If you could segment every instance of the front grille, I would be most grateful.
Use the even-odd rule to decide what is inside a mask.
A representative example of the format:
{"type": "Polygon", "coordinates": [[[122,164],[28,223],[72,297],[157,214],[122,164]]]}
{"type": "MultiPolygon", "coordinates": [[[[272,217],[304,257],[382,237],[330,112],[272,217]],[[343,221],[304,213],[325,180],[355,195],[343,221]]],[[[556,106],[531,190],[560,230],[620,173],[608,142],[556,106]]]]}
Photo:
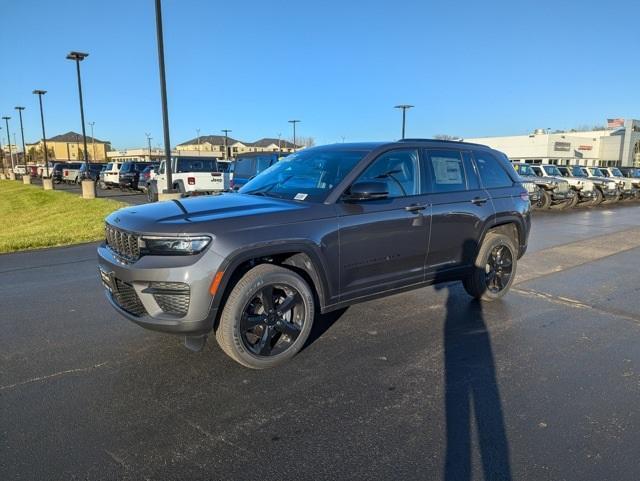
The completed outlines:
{"type": "Polygon", "coordinates": [[[187,284],[176,282],[152,282],[149,289],[158,305],[163,312],[174,315],[183,316],[187,314],[189,308],[190,298],[190,290],[187,284]]]}
{"type": "Polygon", "coordinates": [[[558,185],[558,191],[562,193],[565,193],[569,191],[569,183],[567,182],[559,182],[558,185]]]}
{"type": "Polygon", "coordinates": [[[115,228],[109,224],[105,224],[105,234],[107,246],[118,255],[127,260],[134,261],[140,258],[140,250],[138,240],[140,236],[115,228]]]}
{"type": "Polygon", "coordinates": [[[534,193],[537,191],[537,187],[534,183],[530,182],[522,182],[523,186],[524,186],[528,193],[534,193]]]}
{"type": "Polygon", "coordinates": [[[131,285],[117,278],[113,278],[112,287],[112,293],[114,301],[124,310],[134,315],[139,316],[146,314],[146,311],[135,290],[131,285]]]}

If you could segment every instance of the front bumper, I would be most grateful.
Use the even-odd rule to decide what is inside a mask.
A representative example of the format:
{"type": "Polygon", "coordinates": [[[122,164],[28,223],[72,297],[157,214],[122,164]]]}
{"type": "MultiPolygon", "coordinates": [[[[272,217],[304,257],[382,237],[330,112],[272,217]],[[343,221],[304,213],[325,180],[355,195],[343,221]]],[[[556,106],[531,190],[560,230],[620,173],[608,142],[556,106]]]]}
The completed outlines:
{"type": "Polygon", "coordinates": [[[210,285],[223,259],[208,248],[203,254],[192,256],[144,256],[132,263],[124,262],[103,243],[98,249],[98,255],[100,276],[104,286],[106,298],[116,311],[124,317],[145,328],[162,332],[187,335],[199,335],[208,333],[212,329],[218,306],[212,306],[213,298],[209,292],[210,285]],[[165,312],[150,289],[153,283],[179,283],[188,285],[189,291],[188,308],[185,315],[178,315],[165,312]],[[118,286],[126,288],[129,299],[134,299],[137,307],[133,310],[130,304],[122,305],[117,301],[122,299],[118,286]]]}
{"type": "Polygon", "coordinates": [[[555,202],[565,201],[571,199],[575,196],[574,190],[570,190],[566,192],[560,192],[552,191],[552,201],[555,202]]]}
{"type": "Polygon", "coordinates": [[[578,192],[579,198],[582,200],[591,200],[595,198],[596,194],[595,190],[587,191],[581,190],[579,191],[578,192]]]}

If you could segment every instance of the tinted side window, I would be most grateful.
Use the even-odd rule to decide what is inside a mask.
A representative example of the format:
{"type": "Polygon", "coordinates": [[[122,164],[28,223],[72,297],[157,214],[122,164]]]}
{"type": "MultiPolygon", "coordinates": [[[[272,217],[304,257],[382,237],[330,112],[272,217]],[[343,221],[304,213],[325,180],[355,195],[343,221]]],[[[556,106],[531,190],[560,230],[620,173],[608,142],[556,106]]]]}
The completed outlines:
{"type": "Polygon", "coordinates": [[[244,159],[239,159],[235,161],[234,175],[241,177],[254,175],[252,165],[254,160],[250,158],[244,159]]]}
{"type": "Polygon", "coordinates": [[[477,169],[472,159],[471,153],[468,151],[463,151],[462,154],[464,162],[465,171],[467,178],[467,186],[469,190],[475,190],[480,189],[480,185],[479,176],[477,169]]]}
{"type": "Polygon", "coordinates": [[[412,149],[408,150],[396,150],[383,153],[370,164],[368,168],[364,171],[356,182],[365,181],[383,181],[387,183],[389,198],[394,198],[415,195],[420,193],[419,159],[417,150],[412,149]]]}
{"type": "Polygon", "coordinates": [[[513,185],[513,181],[496,158],[490,153],[483,151],[474,151],[474,155],[478,169],[480,177],[485,188],[492,188],[509,187],[513,185]]]}
{"type": "Polygon", "coordinates": [[[448,150],[427,150],[427,163],[428,176],[431,180],[431,189],[433,193],[463,191],[467,189],[465,170],[460,151],[448,150]]]}
{"type": "Polygon", "coordinates": [[[259,173],[266,169],[271,165],[272,161],[272,156],[260,156],[256,157],[256,173],[259,173]]]}

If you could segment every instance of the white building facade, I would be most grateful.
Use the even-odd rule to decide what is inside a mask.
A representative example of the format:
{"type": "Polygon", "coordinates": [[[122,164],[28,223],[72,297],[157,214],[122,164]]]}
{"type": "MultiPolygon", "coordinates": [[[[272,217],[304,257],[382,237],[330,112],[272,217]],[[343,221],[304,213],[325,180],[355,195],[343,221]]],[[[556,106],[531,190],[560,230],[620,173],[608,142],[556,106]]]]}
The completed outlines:
{"type": "Polygon", "coordinates": [[[611,166],[633,166],[640,167],[640,120],[626,119],[622,128],[595,131],[551,133],[539,128],[533,134],[498,137],[464,138],[465,141],[487,145],[506,154],[510,160],[533,163],[564,165],[611,166]]]}

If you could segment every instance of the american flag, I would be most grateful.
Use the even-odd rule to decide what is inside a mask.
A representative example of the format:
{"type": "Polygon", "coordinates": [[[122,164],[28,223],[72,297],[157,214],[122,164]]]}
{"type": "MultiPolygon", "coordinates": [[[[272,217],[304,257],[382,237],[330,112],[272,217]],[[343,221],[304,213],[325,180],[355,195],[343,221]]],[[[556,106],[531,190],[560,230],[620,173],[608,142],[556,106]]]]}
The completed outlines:
{"type": "Polygon", "coordinates": [[[624,124],[624,119],[620,118],[615,118],[617,119],[607,119],[607,127],[609,128],[613,128],[622,127],[624,124]]]}

